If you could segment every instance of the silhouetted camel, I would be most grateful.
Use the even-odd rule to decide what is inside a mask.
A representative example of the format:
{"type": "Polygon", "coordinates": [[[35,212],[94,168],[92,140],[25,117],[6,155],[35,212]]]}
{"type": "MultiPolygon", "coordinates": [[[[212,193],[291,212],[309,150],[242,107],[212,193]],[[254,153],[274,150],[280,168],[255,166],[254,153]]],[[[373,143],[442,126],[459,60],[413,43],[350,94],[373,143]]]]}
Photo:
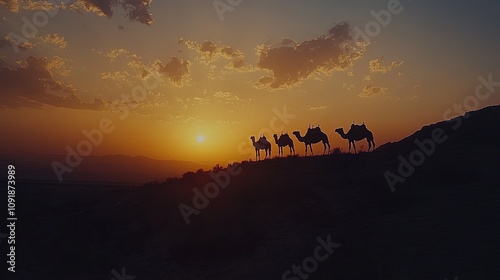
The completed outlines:
{"type": "Polygon", "coordinates": [[[290,154],[295,154],[294,144],[293,141],[287,133],[280,135],[279,140],[276,133],[275,135],[274,133],[273,137],[275,140],[275,142],[278,146],[278,156],[280,156],[284,155],[283,148],[284,147],[289,146],[290,152],[290,154]]]}
{"type": "Polygon", "coordinates": [[[255,137],[253,136],[250,137],[250,138],[255,149],[256,153],[256,160],[260,160],[260,150],[265,150],[266,154],[266,158],[271,156],[271,143],[268,141],[267,140],[265,136],[261,136],[258,141],[255,141],[255,137]]]}
{"type": "Polygon", "coordinates": [[[310,148],[312,156],[313,154],[314,156],[313,152],[312,145],[321,141],[323,143],[324,147],[324,155],[326,152],[326,148],[328,144],[328,153],[330,150],[330,146],[328,138],[328,136],[320,130],[319,126],[315,128],[308,128],[308,130],[305,136],[303,137],[301,136],[299,131],[294,131],[293,133],[297,138],[300,142],[304,142],[305,143],[306,151],[305,153],[307,157],[308,146],[310,148]]]}
{"type": "Polygon", "coordinates": [[[368,149],[369,152],[372,147],[372,143],[373,145],[373,149],[375,148],[375,144],[374,139],[372,132],[367,129],[365,124],[360,125],[356,125],[352,123],[351,128],[347,134],[345,133],[344,132],[343,128],[339,128],[335,130],[343,139],[347,139],[349,142],[349,153],[351,149],[351,142],[353,146],[355,153],[357,153],[356,149],[355,142],[356,141],[362,140],[366,138],[369,146],[368,149]]]}

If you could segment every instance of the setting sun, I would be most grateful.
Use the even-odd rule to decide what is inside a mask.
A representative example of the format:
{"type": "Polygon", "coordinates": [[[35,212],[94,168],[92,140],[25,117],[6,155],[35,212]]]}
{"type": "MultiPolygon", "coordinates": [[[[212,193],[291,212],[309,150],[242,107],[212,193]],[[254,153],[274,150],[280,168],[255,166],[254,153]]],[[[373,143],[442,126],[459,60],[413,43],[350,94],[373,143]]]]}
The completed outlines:
{"type": "Polygon", "coordinates": [[[198,135],[197,138],[197,142],[200,143],[204,142],[205,141],[205,137],[202,135],[198,135]]]}

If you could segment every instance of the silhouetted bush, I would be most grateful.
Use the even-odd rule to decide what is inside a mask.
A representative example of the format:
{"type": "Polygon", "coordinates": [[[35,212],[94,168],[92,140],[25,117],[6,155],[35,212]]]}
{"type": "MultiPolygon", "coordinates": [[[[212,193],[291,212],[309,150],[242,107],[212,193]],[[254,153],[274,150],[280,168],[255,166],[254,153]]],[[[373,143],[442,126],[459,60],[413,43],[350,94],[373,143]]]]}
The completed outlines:
{"type": "Polygon", "coordinates": [[[213,172],[217,172],[223,170],[223,168],[220,164],[216,164],[212,169],[213,172]]]}
{"type": "Polygon", "coordinates": [[[331,153],[332,154],[342,154],[342,149],[339,147],[337,147],[333,149],[331,153]]]}
{"type": "Polygon", "coordinates": [[[184,173],[182,177],[184,179],[194,178],[195,177],[195,173],[190,171],[185,173],[184,173]]]}
{"type": "Polygon", "coordinates": [[[169,184],[177,181],[180,179],[177,177],[168,177],[165,182],[167,184],[169,184]]]}

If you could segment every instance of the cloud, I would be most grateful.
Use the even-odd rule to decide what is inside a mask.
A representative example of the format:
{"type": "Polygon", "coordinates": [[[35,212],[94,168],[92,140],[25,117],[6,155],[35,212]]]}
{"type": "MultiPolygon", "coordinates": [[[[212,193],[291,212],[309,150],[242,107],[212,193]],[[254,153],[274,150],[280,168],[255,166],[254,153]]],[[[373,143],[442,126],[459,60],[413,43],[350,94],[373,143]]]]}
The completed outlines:
{"type": "Polygon", "coordinates": [[[121,6],[126,12],[126,17],[131,21],[137,21],[144,24],[149,25],[153,24],[154,20],[151,13],[150,14],[148,10],[153,0],[83,0],[79,0],[71,5],[70,4],[71,9],[81,11],[81,10],[95,13],[101,16],[106,16],[109,18],[113,16],[113,8],[121,6]]]}
{"type": "Polygon", "coordinates": [[[385,66],[381,64],[384,62],[382,56],[381,58],[377,58],[370,61],[369,62],[369,67],[370,73],[379,73],[384,74],[391,71],[395,68],[400,66],[405,62],[401,61],[397,62],[398,61],[392,61],[389,65],[385,66]]]}
{"type": "Polygon", "coordinates": [[[8,10],[11,12],[16,13],[20,10],[56,10],[60,8],[80,12],[87,12],[94,13],[101,16],[105,16],[109,18],[113,16],[113,8],[120,7],[126,12],[126,17],[131,21],[136,21],[148,25],[153,24],[154,20],[149,10],[152,0],[78,0],[68,5],[65,3],[71,1],[66,1],[40,0],[36,1],[28,0],[0,0],[0,7],[8,10]],[[56,3],[61,2],[58,6],[54,5],[54,1],[56,3]]]}
{"type": "Polygon", "coordinates": [[[386,93],[386,92],[388,89],[387,87],[379,86],[375,86],[371,83],[366,85],[365,85],[362,92],[359,96],[364,97],[370,97],[386,93]]]}
{"type": "MultiPolygon", "coordinates": [[[[123,48],[119,48],[121,49],[114,49],[107,52],[103,55],[106,57],[112,61],[113,61],[119,57],[122,56],[124,56],[128,58],[135,58],[139,57],[135,54],[123,48]]],[[[101,52],[97,52],[100,53],[101,55],[101,52]]]]}
{"type": "Polygon", "coordinates": [[[101,110],[106,103],[99,99],[95,99],[93,103],[84,103],[76,94],[73,86],[65,86],[62,81],[54,80],[50,70],[60,62],[54,62],[45,57],[40,57],[30,56],[22,66],[14,67],[4,67],[0,68],[0,109],[13,108],[21,108],[25,107],[32,108],[42,108],[46,105],[68,108],[92,110],[101,110]]]}
{"type": "Polygon", "coordinates": [[[56,34],[48,34],[46,35],[41,37],[41,41],[45,43],[49,43],[53,44],[58,47],[63,49],[67,47],[67,41],[65,41],[64,37],[60,35],[56,34]]]}
{"type": "Polygon", "coordinates": [[[12,12],[17,13],[19,10],[19,1],[17,0],[0,0],[0,8],[4,8],[12,12]]]}
{"type": "Polygon", "coordinates": [[[34,1],[30,0],[0,0],[0,8],[5,8],[11,12],[16,13],[22,10],[41,10],[48,11],[55,10],[65,5],[62,1],[59,5],[54,5],[54,3],[58,3],[61,1],[38,0],[34,1]]]}
{"type": "Polygon", "coordinates": [[[322,110],[326,109],[326,106],[318,106],[316,107],[308,105],[308,109],[306,110],[313,111],[318,110],[322,110]]]}
{"type": "Polygon", "coordinates": [[[257,87],[266,87],[270,89],[278,89],[290,87],[298,84],[304,80],[319,74],[330,75],[335,71],[344,71],[348,69],[352,66],[354,61],[360,58],[364,53],[368,44],[354,41],[349,24],[344,21],[334,26],[324,35],[311,39],[299,43],[293,40],[287,38],[283,39],[281,43],[274,47],[265,45],[261,45],[256,48],[256,52],[259,58],[257,65],[259,69],[268,71],[272,73],[260,78],[256,84],[257,87]]]}
{"type": "Polygon", "coordinates": [[[231,69],[237,69],[242,70],[248,68],[245,56],[243,52],[234,48],[230,46],[224,45],[219,46],[210,41],[206,41],[200,44],[195,41],[188,40],[183,38],[179,39],[179,44],[183,45],[189,49],[193,50],[197,52],[201,55],[200,59],[203,63],[208,64],[215,62],[218,58],[225,58],[229,60],[229,62],[224,68],[231,69]]]}
{"type": "Polygon", "coordinates": [[[189,80],[190,74],[190,67],[192,63],[189,61],[180,59],[174,56],[171,61],[165,64],[160,61],[156,61],[155,65],[159,73],[166,77],[176,86],[181,87],[187,85],[189,80]]]}
{"type": "Polygon", "coordinates": [[[58,56],[54,56],[51,60],[48,61],[47,65],[47,69],[50,73],[52,76],[59,75],[65,77],[69,75],[70,74],[70,70],[66,67],[66,62],[67,60],[58,56]]]}
{"type": "Polygon", "coordinates": [[[95,52],[107,58],[112,62],[116,62],[120,60],[120,62],[125,62],[125,65],[136,72],[134,76],[139,79],[143,79],[148,76],[152,72],[148,69],[149,67],[143,62],[141,57],[134,53],[124,48],[114,49],[106,52],[99,51],[91,48],[91,51],[95,52]]]}
{"type": "Polygon", "coordinates": [[[29,0],[27,1],[23,1],[22,0],[23,4],[22,8],[25,10],[44,10],[48,11],[51,10],[55,10],[59,8],[55,6],[53,2],[48,1],[44,0],[38,1],[33,1],[29,0]]]}
{"type": "Polygon", "coordinates": [[[126,71],[117,71],[115,72],[105,72],[101,74],[101,78],[104,80],[109,79],[109,80],[113,80],[119,82],[126,82],[130,84],[131,84],[131,80],[130,82],[131,77],[129,73],[126,71]]]}
{"type": "Polygon", "coordinates": [[[25,41],[19,45],[18,46],[19,49],[22,50],[32,49],[35,45],[32,43],[28,41],[25,41]]]}
{"type": "Polygon", "coordinates": [[[19,50],[25,50],[33,48],[36,45],[28,41],[25,41],[19,44],[12,38],[8,37],[10,36],[5,36],[2,38],[0,38],[0,49],[3,48],[11,47],[15,45],[16,45],[19,50]]]}

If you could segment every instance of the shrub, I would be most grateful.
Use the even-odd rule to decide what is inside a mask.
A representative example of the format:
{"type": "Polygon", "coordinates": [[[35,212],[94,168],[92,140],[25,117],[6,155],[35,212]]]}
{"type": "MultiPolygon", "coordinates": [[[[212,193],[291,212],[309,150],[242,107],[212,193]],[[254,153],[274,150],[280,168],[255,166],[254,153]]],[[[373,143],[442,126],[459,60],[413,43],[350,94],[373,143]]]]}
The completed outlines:
{"type": "Polygon", "coordinates": [[[212,169],[213,172],[217,172],[223,170],[223,168],[220,164],[216,164],[212,169]]]}
{"type": "Polygon", "coordinates": [[[185,173],[184,173],[182,177],[184,179],[194,178],[195,174],[195,173],[190,171],[185,173]]]}
{"type": "Polygon", "coordinates": [[[332,154],[342,154],[342,149],[339,147],[337,147],[333,149],[331,153],[332,154]]]}

